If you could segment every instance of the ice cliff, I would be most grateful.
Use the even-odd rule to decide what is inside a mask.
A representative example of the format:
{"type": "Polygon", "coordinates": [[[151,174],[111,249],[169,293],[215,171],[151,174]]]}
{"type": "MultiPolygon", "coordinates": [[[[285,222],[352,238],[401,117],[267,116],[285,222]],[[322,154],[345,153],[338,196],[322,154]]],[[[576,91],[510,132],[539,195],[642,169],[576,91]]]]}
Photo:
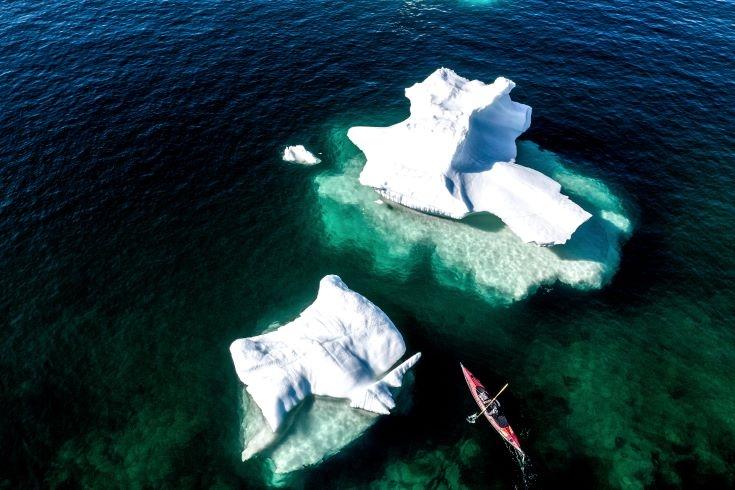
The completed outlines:
{"type": "Polygon", "coordinates": [[[425,80],[406,89],[405,93],[411,104],[409,119],[388,127],[353,127],[348,132],[349,139],[363,151],[368,161],[359,177],[362,184],[373,188],[383,197],[408,207],[432,214],[458,219],[473,213],[488,212],[497,216],[524,241],[544,245],[564,244],[591,215],[560,192],[561,186],[554,180],[537,171],[515,163],[516,149],[515,139],[530,126],[531,108],[511,100],[509,94],[516,84],[500,76],[491,84],[468,80],[445,68],[440,68],[425,80]]]}

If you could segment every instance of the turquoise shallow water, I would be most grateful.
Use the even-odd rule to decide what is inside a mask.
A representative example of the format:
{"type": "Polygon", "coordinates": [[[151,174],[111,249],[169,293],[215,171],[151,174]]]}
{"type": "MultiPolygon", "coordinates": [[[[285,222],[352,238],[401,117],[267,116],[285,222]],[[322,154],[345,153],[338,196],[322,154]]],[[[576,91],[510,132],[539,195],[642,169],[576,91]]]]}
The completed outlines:
{"type": "MultiPolygon", "coordinates": [[[[0,6],[0,312],[5,334],[0,338],[1,486],[262,487],[269,480],[263,461],[240,462],[240,389],[226,349],[231,341],[291,318],[313,299],[319,278],[333,272],[385,310],[404,333],[411,352],[422,350],[409,413],[380,420],[365,436],[328,461],[299,475],[295,483],[334,488],[376,486],[505,488],[525,481],[494,433],[463,421],[472,408],[456,364],[460,359],[490,386],[511,382],[505,410],[528,450],[533,464],[531,486],[719,488],[735,485],[735,334],[733,330],[735,262],[733,67],[735,9],[730,2],[409,2],[245,2],[59,1],[51,4],[14,0],[0,6]],[[456,241],[441,240],[441,227],[400,216],[383,227],[364,190],[354,199],[348,175],[360,167],[360,154],[343,139],[348,126],[395,123],[408,114],[403,89],[443,65],[487,82],[502,74],[517,82],[513,98],[534,107],[534,120],[520,147],[527,157],[565,177],[565,190],[581,194],[597,189],[596,206],[626,217],[631,227],[614,240],[618,258],[591,260],[606,265],[598,284],[565,281],[528,287],[529,268],[520,261],[500,269],[472,259],[456,241]],[[322,153],[323,165],[306,169],[279,161],[281,147],[298,142],[322,153]],[[354,203],[334,201],[344,190],[354,203]]],[[[497,222],[477,227],[502,237],[497,222]]],[[[548,261],[535,257],[533,270],[548,270],[548,261]]]]}

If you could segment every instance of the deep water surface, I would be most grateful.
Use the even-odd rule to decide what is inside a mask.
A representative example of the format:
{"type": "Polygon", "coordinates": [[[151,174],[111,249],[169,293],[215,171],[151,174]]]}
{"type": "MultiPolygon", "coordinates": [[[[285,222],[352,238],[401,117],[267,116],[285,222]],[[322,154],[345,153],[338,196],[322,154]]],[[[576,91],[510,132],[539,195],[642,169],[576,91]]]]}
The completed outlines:
{"type": "Polygon", "coordinates": [[[240,462],[240,389],[226,348],[234,338],[260,333],[272,321],[288,321],[314,298],[319,278],[334,272],[385,310],[404,333],[411,351],[423,351],[408,415],[381,419],[365,436],[327,462],[298,476],[301,484],[340,489],[359,485],[494,488],[533,486],[711,488],[735,486],[735,331],[735,220],[734,3],[702,0],[587,2],[529,0],[467,1],[301,1],[5,0],[0,6],[0,365],[0,487],[69,486],[106,487],[258,487],[267,484],[262,461],[240,462]],[[414,248],[407,262],[384,262],[379,250],[337,235],[320,198],[320,182],[344,170],[344,131],[351,125],[385,124],[403,119],[409,109],[402,90],[441,66],[487,82],[502,74],[518,83],[512,97],[534,108],[534,120],[525,138],[561,159],[568,171],[597,180],[621,202],[634,230],[623,247],[618,272],[604,289],[585,290],[547,283],[524,299],[496,301],[461,280],[448,281],[437,275],[431,242],[414,248]],[[490,386],[512,385],[504,399],[507,415],[527,447],[533,468],[526,482],[497,436],[487,427],[463,422],[473,408],[457,366],[460,359],[490,386]],[[299,143],[320,154],[323,164],[307,168],[279,161],[282,148],[299,143]]]}

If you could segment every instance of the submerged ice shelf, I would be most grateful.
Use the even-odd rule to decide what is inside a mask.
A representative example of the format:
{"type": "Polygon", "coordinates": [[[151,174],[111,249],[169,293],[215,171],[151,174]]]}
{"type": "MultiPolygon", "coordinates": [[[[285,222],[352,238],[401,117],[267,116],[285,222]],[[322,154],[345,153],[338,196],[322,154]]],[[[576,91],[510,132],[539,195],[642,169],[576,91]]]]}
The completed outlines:
{"type": "Polygon", "coordinates": [[[336,160],[336,170],[315,176],[325,235],[332,246],[347,249],[357,249],[373,258],[373,267],[381,272],[395,276],[406,275],[428,255],[433,274],[439,282],[450,287],[474,291],[491,302],[506,303],[523,298],[541,286],[560,282],[579,289],[601,288],[612,276],[619,265],[621,244],[630,234],[632,226],[621,200],[601,181],[576,173],[556,155],[526,140],[518,144],[517,163],[543,173],[560,183],[569,194],[593,215],[574,234],[566,244],[553,247],[539,247],[522,241],[496,218],[488,215],[470,216],[458,222],[403,209],[388,203],[376,204],[373,190],[360,184],[358,179],[366,158],[347,140],[344,127],[334,127],[330,138],[336,160]]]}
{"type": "Polygon", "coordinates": [[[458,219],[473,213],[488,212],[498,217],[523,240],[541,245],[564,244],[579,226],[590,218],[590,214],[561,193],[560,184],[537,170],[516,164],[516,138],[530,126],[531,110],[529,106],[512,101],[509,94],[516,84],[500,76],[491,85],[465,79],[443,67],[433,73],[425,80],[406,89],[405,93],[411,104],[409,119],[387,127],[352,127],[348,132],[349,139],[365,153],[367,161],[360,175],[360,183],[375,189],[381,196],[405,206],[428,213],[458,219]]]}
{"type": "MultiPolygon", "coordinates": [[[[293,482],[298,480],[299,474],[298,470],[320,463],[357,440],[372,426],[378,421],[380,415],[372,412],[351,408],[345,400],[323,397],[315,397],[303,403],[292,416],[287,429],[279,435],[273,434],[261,413],[245,389],[242,390],[243,417],[241,431],[241,439],[244,447],[243,460],[252,457],[248,452],[258,444],[266,444],[259,451],[266,459],[266,480],[273,486],[292,486],[293,482]]],[[[409,371],[404,379],[403,386],[397,392],[395,413],[402,413],[410,403],[411,389],[413,382],[413,373],[409,371]]]]}
{"type": "Polygon", "coordinates": [[[396,405],[394,398],[408,371],[420,358],[419,352],[397,366],[392,367],[405,354],[406,346],[400,333],[385,313],[367,299],[347,287],[338,276],[328,275],[321,280],[317,299],[292,322],[258,336],[236,340],[229,346],[237,375],[246,386],[244,398],[243,460],[267,449],[276,473],[285,473],[319,461],[354,439],[372,424],[377,414],[388,414],[396,405]],[[305,409],[302,402],[312,395],[327,397],[314,399],[305,409]],[[368,412],[355,411],[357,407],[368,412]]]}

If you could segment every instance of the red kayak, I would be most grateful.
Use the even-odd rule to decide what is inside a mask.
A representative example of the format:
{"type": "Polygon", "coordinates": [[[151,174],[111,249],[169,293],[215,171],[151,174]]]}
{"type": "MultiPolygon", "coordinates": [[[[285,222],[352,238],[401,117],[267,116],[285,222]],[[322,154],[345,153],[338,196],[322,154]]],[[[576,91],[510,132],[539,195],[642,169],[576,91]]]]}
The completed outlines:
{"type": "MultiPolygon", "coordinates": [[[[508,443],[522,455],[524,455],[518,438],[504,416],[500,407],[500,403],[496,400],[494,403],[496,408],[490,408],[484,412],[484,415],[493,427],[501,436],[508,443]]],[[[460,363],[465,379],[472,395],[480,409],[484,410],[493,397],[476,377],[460,363]]]]}

